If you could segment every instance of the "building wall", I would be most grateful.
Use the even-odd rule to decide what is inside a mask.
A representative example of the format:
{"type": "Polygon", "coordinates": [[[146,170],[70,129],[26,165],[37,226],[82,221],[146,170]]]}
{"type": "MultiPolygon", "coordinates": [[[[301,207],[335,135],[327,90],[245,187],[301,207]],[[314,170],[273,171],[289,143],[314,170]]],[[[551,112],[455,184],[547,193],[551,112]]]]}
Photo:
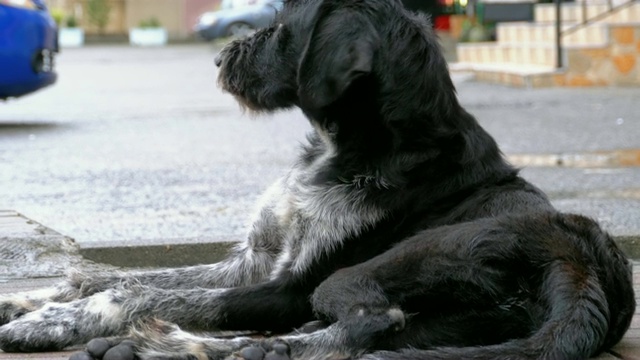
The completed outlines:
{"type": "MultiPolygon", "coordinates": [[[[153,18],[158,19],[161,25],[167,29],[171,40],[179,40],[189,38],[192,34],[192,29],[197,19],[203,12],[215,10],[220,7],[220,0],[107,0],[111,9],[108,23],[105,29],[104,33],[108,35],[118,35],[127,34],[129,29],[139,25],[143,21],[153,18]]],[[[49,0],[49,8],[54,9],[61,9],[65,14],[75,16],[80,27],[84,28],[87,34],[98,34],[98,28],[90,22],[87,13],[87,0],[49,0]]]]}
{"type": "Polygon", "coordinates": [[[187,30],[191,33],[191,30],[196,23],[197,20],[200,15],[205,12],[217,10],[220,6],[220,0],[186,0],[184,14],[183,23],[187,30]]]}
{"type": "MultiPolygon", "coordinates": [[[[87,10],[87,0],[50,0],[48,3],[50,9],[60,9],[64,12],[66,17],[71,16],[75,17],[79,26],[83,28],[87,34],[97,34],[100,30],[90,21],[87,10]]],[[[126,23],[125,6],[125,0],[107,0],[110,7],[109,18],[108,22],[104,30],[104,34],[118,34],[122,33],[126,23]]],[[[65,22],[63,21],[63,27],[65,22]]]]}

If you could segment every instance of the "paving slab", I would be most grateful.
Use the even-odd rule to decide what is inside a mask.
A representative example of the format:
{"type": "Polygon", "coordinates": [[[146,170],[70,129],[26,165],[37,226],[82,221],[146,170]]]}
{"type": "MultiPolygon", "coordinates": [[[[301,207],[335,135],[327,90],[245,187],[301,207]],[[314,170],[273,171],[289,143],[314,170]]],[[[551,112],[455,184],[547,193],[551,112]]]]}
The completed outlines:
{"type": "Polygon", "coordinates": [[[30,278],[60,276],[71,267],[82,268],[89,270],[98,266],[83,259],[79,252],[79,248],[74,240],[21,215],[17,211],[7,210],[0,210],[0,281],[13,278],[30,278]]]}

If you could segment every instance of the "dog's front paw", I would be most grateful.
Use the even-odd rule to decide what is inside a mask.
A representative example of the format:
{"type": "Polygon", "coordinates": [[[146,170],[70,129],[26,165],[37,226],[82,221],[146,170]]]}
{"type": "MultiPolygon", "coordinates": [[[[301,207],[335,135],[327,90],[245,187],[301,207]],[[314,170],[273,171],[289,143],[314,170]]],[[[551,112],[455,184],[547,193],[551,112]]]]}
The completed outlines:
{"type": "Polygon", "coordinates": [[[9,352],[28,352],[60,350],[68,346],[83,343],[94,337],[116,335],[126,328],[121,307],[112,298],[112,293],[100,293],[88,298],[77,300],[67,303],[50,303],[37,310],[28,313],[0,327],[0,349],[9,352]]]}
{"type": "Polygon", "coordinates": [[[19,319],[0,327],[0,349],[6,352],[34,352],[59,350],[63,348],[67,345],[63,338],[65,333],[71,333],[71,329],[63,324],[55,326],[41,326],[40,322],[29,319],[25,319],[27,315],[19,319]]]}
{"type": "Polygon", "coordinates": [[[30,302],[26,301],[17,301],[16,299],[8,298],[0,298],[0,326],[6,324],[19,318],[25,314],[34,310],[36,308],[30,302]]]}

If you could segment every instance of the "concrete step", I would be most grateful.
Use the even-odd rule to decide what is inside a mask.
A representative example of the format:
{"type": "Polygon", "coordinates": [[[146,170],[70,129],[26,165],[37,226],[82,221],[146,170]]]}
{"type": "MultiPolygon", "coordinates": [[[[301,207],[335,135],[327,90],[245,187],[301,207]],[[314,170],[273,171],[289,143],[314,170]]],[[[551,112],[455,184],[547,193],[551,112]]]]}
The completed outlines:
{"type": "Polygon", "coordinates": [[[578,45],[564,45],[562,55],[563,69],[556,70],[556,50],[554,46],[535,44],[506,45],[490,43],[462,44],[458,46],[458,56],[459,62],[450,66],[452,70],[472,71],[479,80],[516,86],[536,87],[553,86],[595,86],[618,85],[638,85],[640,81],[640,25],[608,24],[609,40],[606,44],[578,45]]]}
{"type": "Polygon", "coordinates": [[[556,53],[555,45],[551,44],[536,44],[532,43],[512,44],[504,44],[492,42],[487,42],[483,43],[467,43],[459,44],[457,48],[458,61],[462,63],[487,64],[494,64],[501,63],[506,65],[529,66],[527,65],[552,67],[555,65],[556,53]]]}
{"type": "MultiPolygon", "coordinates": [[[[496,30],[498,44],[505,45],[521,45],[525,44],[538,45],[554,45],[556,40],[556,33],[555,24],[549,23],[540,23],[515,22],[511,23],[499,23],[496,30]]],[[[570,46],[577,45],[602,45],[606,44],[609,38],[609,28],[606,24],[598,23],[578,30],[569,34],[564,35],[562,39],[564,45],[570,46]]],[[[563,24],[563,29],[568,29],[578,24],[574,22],[568,22],[563,24]]]]}
{"type": "Polygon", "coordinates": [[[556,85],[561,85],[554,82],[556,77],[563,76],[562,72],[557,70],[554,66],[546,65],[519,64],[515,63],[493,62],[480,63],[475,62],[460,62],[450,65],[451,72],[472,72],[476,80],[484,82],[500,84],[511,86],[532,88],[533,87],[548,87],[556,85]]]}
{"type": "MultiPolygon", "coordinates": [[[[606,2],[600,4],[588,3],[584,6],[580,3],[562,3],[561,16],[563,22],[580,22],[606,12],[610,9],[606,2]]],[[[617,23],[640,22],[640,2],[637,2],[625,8],[614,12],[601,20],[601,22],[610,23],[617,23]]],[[[536,4],[534,11],[534,18],[536,22],[547,23],[553,23],[556,19],[556,13],[555,4],[552,3],[536,4]]],[[[614,6],[618,5],[623,2],[614,2],[614,6]]]]}

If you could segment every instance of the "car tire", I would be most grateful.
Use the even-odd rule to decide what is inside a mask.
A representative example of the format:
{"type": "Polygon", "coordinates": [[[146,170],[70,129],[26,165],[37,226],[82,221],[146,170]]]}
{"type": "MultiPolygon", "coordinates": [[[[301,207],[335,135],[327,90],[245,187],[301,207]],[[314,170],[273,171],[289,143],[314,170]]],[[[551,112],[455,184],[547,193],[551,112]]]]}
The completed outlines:
{"type": "Polygon", "coordinates": [[[230,37],[236,38],[245,37],[252,34],[256,30],[255,27],[249,24],[241,22],[237,22],[229,25],[226,30],[226,35],[230,37]]]}

